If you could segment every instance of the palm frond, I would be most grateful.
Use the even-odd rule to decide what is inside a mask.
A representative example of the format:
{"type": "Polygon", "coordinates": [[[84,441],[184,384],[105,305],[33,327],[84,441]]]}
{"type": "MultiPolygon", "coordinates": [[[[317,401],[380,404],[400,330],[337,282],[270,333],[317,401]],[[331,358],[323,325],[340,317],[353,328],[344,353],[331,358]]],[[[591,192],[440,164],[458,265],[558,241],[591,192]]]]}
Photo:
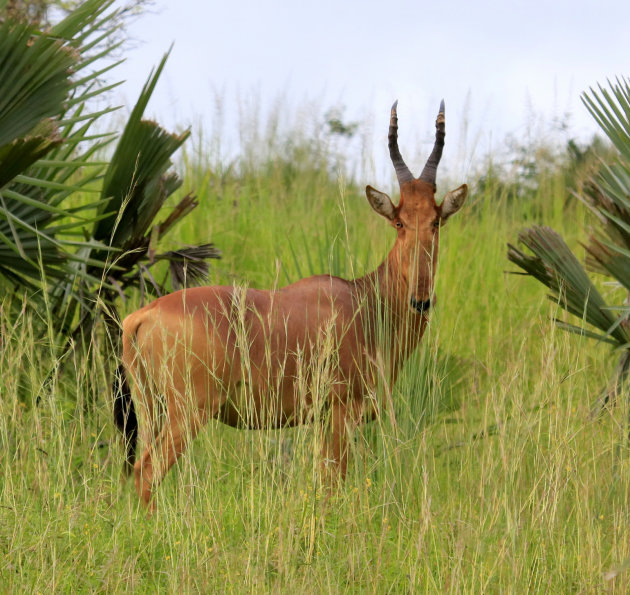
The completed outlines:
{"type": "Polygon", "coordinates": [[[613,313],[589,277],[584,268],[558,233],[548,227],[536,226],[519,233],[519,241],[532,252],[533,256],[525,253],[512,245],[508,245],[508,259],[537,279],[551,290],[553,299],[570,313],[585,320],[608,336],[619,346],[626,344],[630,339],[630,334],[613,313]]]}
{"type": "Polygon", "coordinates": [[[172,284],[175,289],[179,289],[193,285],[200,285],[206,281],[208,276],[209,268],[208,259],[221,259],[221,252],[211,243],[196,246],[191,246],[167,252],[156,256],[154,260],[167,260],[169,264],[170,275],[172,284]]]}
{"type": "Polygon", "coordinates": [[[0,147],[26,136],[44,119],[59,116],[63,109],[70,87],[70,78],[72,70],[76,65],[77,57],[68,47],[50,35],[36,35],[34,28],[24,23],[16,23],[8,20],[0,24],[0,147]]]}
{"type": "Polygon", "coordinates": [[[582,101],[598,124],[626,161],[630,161],[630,84],[625,78],[617,78],[616,83],[609,83],[609,89],[598,84],[597,90],[591,88],[590,93],[582,94],[582,101]]]}
{"type": "Polygon", "coordinates": [[[95,238],[123,249],[135,248],[142,242],[157,214],[166,200],[181,184],[179,177],[168,170],[172,164],[170,159],[190,135],[189,131],[179,134],[169,133],[154,122],[141,119],[169,54],[165,54],[156,71],[151,73],[130,116],[104,177],[101,197],[110,199],[101,211],[109,211],[109,216],[102,219],[96,226],[93,233],[95,238]]]}
{"type": "MultiPolygon", "coordinates": [[[[615,286],[630,291],[630,85],[626,79],[618,79],[607,88],[600,86],[582,95],[582,101],[620,154],[613,164],[601,163],[598,171],[586,180],[582,193],[573,192],[596,215],[598,225],[585,246],[585,264],[592,270],[610,277],[615,286]]],[[[528,254],[508,243],[508,259],[549,288],[554,299],[566,310],[596,328],[598,333],[564,321],[556,321],[564,330],[614,345],[622,354],[613,380],[599,397],[593,411],[598,413],[605,404],[614,400],[628,376],[630,365],[630,306],[626,304],[608,305],[588,276],[585,270],[559,235],[549,228],[537,227],[521,231],[519,239],[534,255],[528,254]]]]}
{"type": "Polygon", "coordinates": [[[183,182],[171,168],[172,156],[186,140],[190,132],[170,133],[143,115],[169,54],[165,55],[154,72],[150,74],[109,161],[95,159],[116,137],[101,126],[96,134],[94,124],[118,108],[107,107],[94,110],[95,100],[115,87],[117,82],[104,84],[100,79],[119,63],[103,64],[120,43],[113,41],[119,12],[113,8],[113,0],[86,0],[48,31],[6,19],[0,25],[0,274],[12,284],[47,296],[60,330],[82,333],[90,328],[101,311],[116,317],[115,299],[129,286],[143,287],[148,284],[160,289],[148,268],[160,260],[169,260],[174,285],[201,282],[208,273],[207,259],[220,256],[210,243],[156,255],[158,240],[198,205],[193,194],[185,195],[160,224],[154,223],[161,209],[183,182]]]}

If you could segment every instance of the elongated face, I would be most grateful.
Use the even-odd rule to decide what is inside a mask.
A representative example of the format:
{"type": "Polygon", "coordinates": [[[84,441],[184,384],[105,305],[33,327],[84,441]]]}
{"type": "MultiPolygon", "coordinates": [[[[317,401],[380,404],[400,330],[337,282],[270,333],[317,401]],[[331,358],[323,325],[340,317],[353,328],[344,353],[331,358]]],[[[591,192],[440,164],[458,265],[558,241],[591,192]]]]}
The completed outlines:
{"type": "Polygon", "coordinates": [[[403,185],[401,189],[401,198],[393,224],[398,233],[395,249],[399,254],[400,273],[407,283],[409,304],[413,308],[413,304],[425,304],[433,297],[433,281],[438,252],[440,219],[440,209],[436,204],[432,186],[425,182],[414,180],[403,185]]]}
{"type": "Polygon", "coordinates": [[[438,252],[440,228],[453,213],[460,209],[467,195],[467,186],[463,185],[447,194],[441,204],[436,203],[433,185],[424,181],[415,179],[401,184],[401,198],[398,206],[394,206],[389,196],[368,186],[366,192],[369,202],[376,211],[387,219],[398,234],[392,253],[397,263],[398,272],[407,289],[407,298],[411,308],[419,310],[427,307],[433,295],[433,284],[438,252]]]}

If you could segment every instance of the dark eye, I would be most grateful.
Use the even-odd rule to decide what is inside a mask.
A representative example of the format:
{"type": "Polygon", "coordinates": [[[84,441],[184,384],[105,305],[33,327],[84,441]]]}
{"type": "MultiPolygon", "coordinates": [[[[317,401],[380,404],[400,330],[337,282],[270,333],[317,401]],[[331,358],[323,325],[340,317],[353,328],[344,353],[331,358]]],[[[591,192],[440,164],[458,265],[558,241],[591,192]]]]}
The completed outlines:
{"type": "Polygon", "coordinates": [[[398,219],[395,223],[395,227],[399,229],[401,229],[403,227],[403,223],[399,220],[398,219]]]}
{"type": "Polygon", "coordinates": [[[432,228],[435,230],[439,228],[440,224],[440,218],[436,218],[432,223],[432,228]]]}

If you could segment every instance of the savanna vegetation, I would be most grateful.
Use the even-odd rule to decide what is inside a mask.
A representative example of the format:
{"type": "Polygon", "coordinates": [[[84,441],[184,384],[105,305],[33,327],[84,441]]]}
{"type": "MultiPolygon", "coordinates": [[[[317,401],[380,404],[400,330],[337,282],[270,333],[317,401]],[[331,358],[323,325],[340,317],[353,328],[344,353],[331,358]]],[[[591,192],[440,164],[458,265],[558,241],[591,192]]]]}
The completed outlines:
{"type": "MultiPolygon", "coordinates": [[[[618,370],[623,344],[627,264],[607,277],[588,272],[607,310],[599,326],[593,326],[592,302],[570,296],[564,278],[543,251],[532,253],[516,242],[534,237],[523,230],[549,225],[582,262],[590,228],[607,229],[589,206],[613,192],[627,206],[628,194],[612,183],[623,179],[624,155],[617,139],[567,147],[520,146],[510,167],[480,164],[466,180],[438,178],[438,193],[466,181],[472,189],[467,206],[442,229],[436,306],[421,346],[395,386],[380,386],[386,404],[379,419],[356,433],[347,481],[332,493],[321,490],[316,478],[320,437],[310,426],[279,431],[237,431],[211,422],[157,491],[157,511],[150,519],[140,505],[131,484],[120,485],[125,450],[112,421],[112,369],[116,365],[116,318],[136,309],[147,295],[172,287],[169,260],[180,264],[175,283],[190,282],[189,270],[208,256],[211,242],[223,253],[207,270],[207,283],[274,287],[310,274],[330,272],[347,278],[370,271],[382,260],[394,239],[386,223],[371,212],[361,185],[372,180],[354,180],[336,150],[355,130],[335,114],[316,115],[326,133],[310,138],[302,129],[278,133],[272,117],[263,137],[247,137],[235,160],[222,160],[213,131],[195,131],[190,139],[142,123],[142,107],[111,136],[82,127],[109,117],[106,109],[88,111],[95,87],[79,85],[86,27],[98,38],[99,18],[81,25],[75,12],[57,38],[80,39],[59,57],[60,101],[24,121],[6,110],[25,106],[0,92],[0,586],[4,592],[625,592],[630,588],[628,382],[615,383],[615,406],[600,399],[596,418],[591,408],[618,370]],[[507,260],[507,242],[555,293],[550,301],[542,287],[507,260]],[[167,147],[158,160],[141,170],[142,139],[159,137],[167,147]],[[613,343],[565,332],[557,323],[613,343]],[[200,139],[214,138],[210,149],[200,139]]],[[[0,54],[9,44],[9,31],[48,56],[45,36],[0,24],[0,54]]],[[[595,237],[603,246],[622,245],[623,214],[612,214],[622,233],[595,237]]],[[[159,81],[151,75],[145,93],[159,81]]]]}

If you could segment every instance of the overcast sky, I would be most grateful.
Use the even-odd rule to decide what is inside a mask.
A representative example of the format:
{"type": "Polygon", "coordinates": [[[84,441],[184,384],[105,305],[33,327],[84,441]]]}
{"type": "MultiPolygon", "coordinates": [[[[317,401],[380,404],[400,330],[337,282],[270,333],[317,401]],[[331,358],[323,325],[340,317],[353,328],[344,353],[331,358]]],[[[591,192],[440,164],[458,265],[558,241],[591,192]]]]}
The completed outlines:
{"type": "Polygon", "coordinates": [[[221,128],[227,148],[237,146],[240,106],[259,102],[262,115],[280,98],[295,109],[313,102],[322,109],[345,106],[344,118],[366,122],[373,137],[375,183],[388,174],[381,172],[386,143],[389,107],[398,98],[402,150],[414,172],[423,165],[415,160],[430,150],[435,116],[441,97],[447,105],[447,145],[443,160],[454,162],[462,175],[489,151],[500,151],[507,135],[524,136],[543,121],[551,128],[552,121],[568,121],[571,136],[586,139],[597,129],[580,101],[580,92],[611,77],[630,75],[630,2],[626,0],[587,2],[561,0],[477,1],[331,0],[304,2],[293,0],[171,1],[157,0],[150,10],[131,24],[129,32],[135,43],[125,51],[126,62],[116,74],[127,80],[117,98],[131,106],[150,70],[173,43],[173,50],[148,112],[169,127],[202,126],[208,133],[217,127],[216,96],[224,99],[221,128]]]}

